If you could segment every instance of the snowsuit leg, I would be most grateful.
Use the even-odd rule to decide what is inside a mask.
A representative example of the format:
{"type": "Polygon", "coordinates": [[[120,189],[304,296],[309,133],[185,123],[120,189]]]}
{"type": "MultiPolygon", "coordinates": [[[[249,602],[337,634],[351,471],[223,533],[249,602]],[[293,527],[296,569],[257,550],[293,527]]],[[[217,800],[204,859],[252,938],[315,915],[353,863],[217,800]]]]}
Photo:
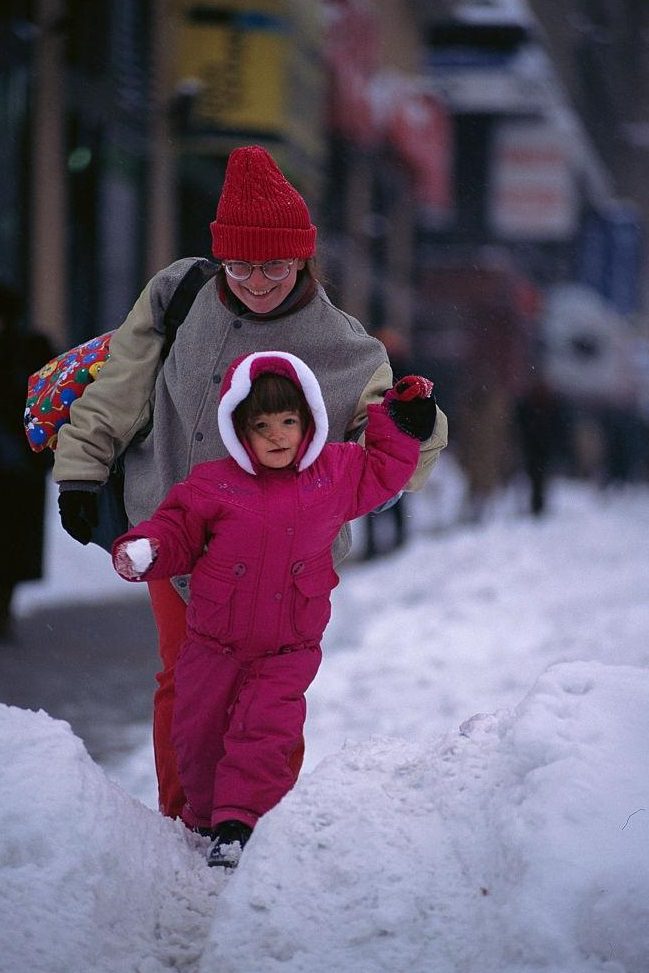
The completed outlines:
{"type": "Polygon", "coordinates": [[[290,759],[302,742],[306,709],[305,692],[317,673],[321,659],[320,645],[314,644],[258,659],[251,663],[234,702],[223,743],[225,752],[215,769],[211,824],[215,825],[234,817],[254,827],[259,817],[276,805],[295,784],[297,775],[290,759]]]}
{"type": "Polygon", "coordinates": [[[184,645],[176,666],[175,675],[176,685],[172,732],[172,740],[177,757],[178,771],[187,800],[182,812],[182,819],[188,827],[211,827],[213,781],[216,767],[224,754],[223,742],[230,717],[231,708],[241,685],[247,674],[247,667],[216,642],[210,644],[190,635],[184,645]]]}
{"type": "Polygon", "coordinates": [[[179,817],[186,800],[178,774],[176,756],[171,740],[171,734],[174,700],[174,670],[186,633],[186,605],[168,579],[147,582],[152,609],[158,632],[159,652],[163,668],[156,676],[158,687],[154,695],[153,712],[153,739],[155,764],[158,783],[159,807],[162,814],[174,818],[179,817]]]}
{"type": "MultiPolygon", "coordinates": [[[[155,765],[158,782],[159,808],[162,814],[174,818],[181,817],[186,798],[178,772],[176,752],[172,743],[172,732],[175,686],[175,667],[183,644],[186,638],[186,604],[168,579],[148,582],[149,594],[158,633],[159,651],[163,669],[155,676],[159,687],[154,694],[153,715],[153,738],[155,765]]],[[[299,774],[304,758],[304,738],[300,737],[290,758],[290,762],[295,780],[299,774]]]]}
{"type": "Polygon", "coordinates": [[[317,671],[321,656],[318,646],[245,661],[214,643],[210,645],[190,637],[184,647],[176,667],[176,693],[173,726],[173,742],[177,754],[179,773],[188,800],[181,817],[189,827],[209,827],[229,818],[236,818],[254,827],[259,816],[271,808],[292,788],[298,776],[291,759],[301,743],[306,709],[304,694],[317,671]]]}

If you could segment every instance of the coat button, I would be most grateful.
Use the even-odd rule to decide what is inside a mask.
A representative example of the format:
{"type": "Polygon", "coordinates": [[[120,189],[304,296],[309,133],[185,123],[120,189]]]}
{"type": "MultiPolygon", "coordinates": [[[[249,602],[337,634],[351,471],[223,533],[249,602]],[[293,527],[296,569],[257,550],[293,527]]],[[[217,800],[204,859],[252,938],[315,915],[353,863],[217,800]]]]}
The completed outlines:
{"type": "Polygon", "coordinates": [[[195,435],[195,439],[198,443],[202,441],[204,437],[202,432],[197,432],[195,435]]]}
{"type": "Polygon", "coordinates": [[[236,329],[240,329],[242,326],[242,322],[237,319],[232,322],[233,326],[236,329]]]}
{"type": "Polygon", "coordinates": [[[304,571],[304,561],[296,561],[292,566],[291,571],[293,575],[298,575],[304,571]]]}
{"type": "Polygon", "coordinates": [[[294,533],[294,527],[290,526],[286,528],[286,533],[289,535],[293,535],[294,533]]]}
{"type": "Polygon", "coordinates": [[[277,601],[281,601],[282,599],[282,594],[281,592],[277,592],[274,596],[274,599],[277,601]]]}
{"type": "Polygon", "coordinates": [[[245,574],[247,569],[245,564],[242,562],[237,562],[233,567],[233,572],[236,577],[241,577],[245,574]]]}
{"type": "Polygon", "coordinates": [[[219,373],[215,373],[212,378],[213,383],[216,384],[220,383],[221,379],[221,374],[219,373]]]}

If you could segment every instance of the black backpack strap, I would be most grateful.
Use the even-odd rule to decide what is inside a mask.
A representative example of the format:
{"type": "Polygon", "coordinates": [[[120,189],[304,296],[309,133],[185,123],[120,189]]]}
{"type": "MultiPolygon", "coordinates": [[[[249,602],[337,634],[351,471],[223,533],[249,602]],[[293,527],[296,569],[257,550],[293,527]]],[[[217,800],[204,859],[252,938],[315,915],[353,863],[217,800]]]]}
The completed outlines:
{"type": "Polygon", "coordinates": [[[198,259],[189,269],[178,284],[166,309],[164,316],[165,338],[161,355],[161,362],[165,360],[169,353],[176,337],[177,330],[185,319],[199,292],[208,281],[212,279],[218,270],[219,264],[206,259],[198,259]]]}

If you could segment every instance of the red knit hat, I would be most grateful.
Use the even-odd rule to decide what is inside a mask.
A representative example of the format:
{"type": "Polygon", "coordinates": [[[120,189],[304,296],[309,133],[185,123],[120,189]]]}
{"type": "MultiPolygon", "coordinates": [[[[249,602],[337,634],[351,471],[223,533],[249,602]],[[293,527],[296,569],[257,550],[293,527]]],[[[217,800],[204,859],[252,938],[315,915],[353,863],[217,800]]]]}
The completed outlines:
{"type": "Polygon", "coordinates": [[[315,253],[316,228],[311,222],[307,206],[303,198],[286,179],[268,152],[260,146],[249,146],[236,149],[230,155],[226,169],[224,184],[217,208],[215,221],[210,224],[212,239],[212,253],[218,259],[238,259],[254,262],[277,258],[309,258],[315,253]]]}

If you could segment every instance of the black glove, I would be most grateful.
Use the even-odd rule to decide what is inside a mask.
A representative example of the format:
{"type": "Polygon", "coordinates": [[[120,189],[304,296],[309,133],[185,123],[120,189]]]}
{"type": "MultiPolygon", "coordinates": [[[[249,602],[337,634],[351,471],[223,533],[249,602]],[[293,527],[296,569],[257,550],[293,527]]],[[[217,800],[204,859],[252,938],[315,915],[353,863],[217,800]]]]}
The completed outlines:
{"type": "Polygon", "coordinates": [[[58,501],[61,523],[66,532],[81,544],[86,545],[90,542],[92,529],[98,526],[98,498],[97,493],[89,490],[80,489],[63,490],[59,495],[58,501]]]}
{"type": "Polygon", "coordinates": [[[436,419],[436,402],[433,394],[433,382],[421,376],[408,376],[396,383],[395,387],[386,393],[384,400],[389,414],[399,429],[416,439],[423,441],[429,439],[433,432],[436,419]]]}

